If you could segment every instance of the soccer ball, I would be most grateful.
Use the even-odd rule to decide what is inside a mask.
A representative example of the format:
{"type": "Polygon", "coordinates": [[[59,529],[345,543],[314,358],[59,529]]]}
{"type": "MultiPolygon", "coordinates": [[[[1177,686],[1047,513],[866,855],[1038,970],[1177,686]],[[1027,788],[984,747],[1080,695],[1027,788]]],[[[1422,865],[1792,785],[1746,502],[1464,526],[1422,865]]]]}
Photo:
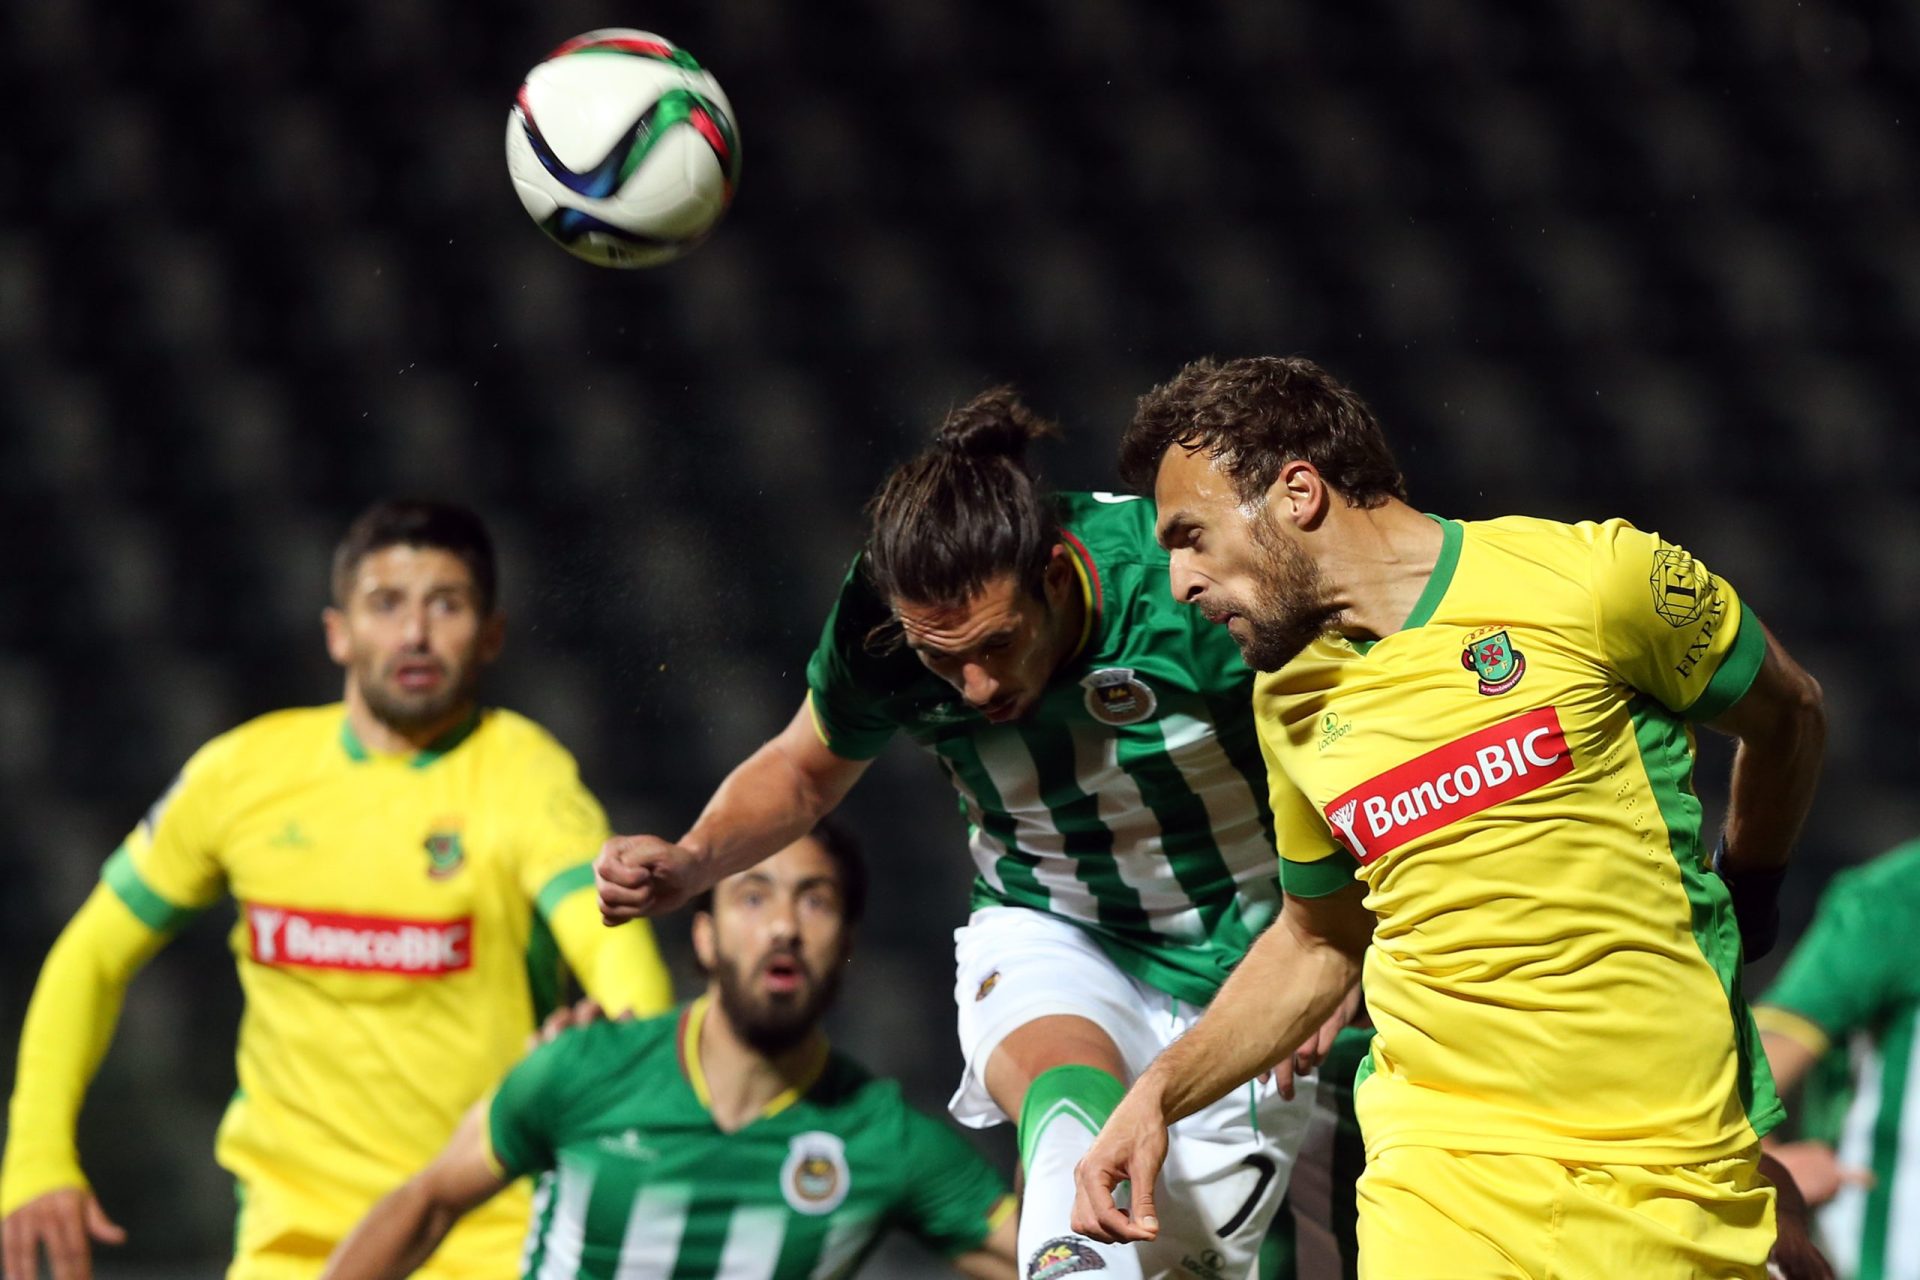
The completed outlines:
{"type": "Polygon", "coordinates": [[[602,29],[568,40],[532,69],[519,89],[507,123],[506,148],[510,177],[522,203],[541,229],[568,251],[599,266],[649,267],[679,257],[701,242],[727,208],[740,175],[740,144],[730,105],[716,80],[687,53],[657,35],[630,29],[602,29]]]}

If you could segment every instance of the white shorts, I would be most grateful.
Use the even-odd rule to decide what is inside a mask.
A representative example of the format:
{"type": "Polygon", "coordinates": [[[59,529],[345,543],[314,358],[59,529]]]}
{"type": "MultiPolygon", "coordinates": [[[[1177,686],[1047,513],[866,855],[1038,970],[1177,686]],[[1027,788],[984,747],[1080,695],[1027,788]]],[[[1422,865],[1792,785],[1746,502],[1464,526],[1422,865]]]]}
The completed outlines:
{"type": "MultiPolygon", "coordinates": [[[[1159,1052],[1196,1022],[1204,1008],[1178,1000],[1123,973],[1087,932],[1073,924],[1030,908],[992,907],[975,910],[967,926],[956,931],[958,1030],[966,1067],[949,1109],[959,1123],[979,1129],[1011,1120],[990,1097],[983,1082],[987,1061],[1008,1033],[1037,1017],[1066,1014],[1086,1018],[1104,1029],[1118,1047],[1130,1084],[1159,1052]]],[[[1162,1234],[1151,1250],[1173,1249],[1161,1266],[1149,1265],[1148,1272],[1182,1270],[1214,1280],[1231,1280],[1249,1273],[1274,1211],[1286,1191],[1295,1156],[1312,1118],[1315,1078],[1300,1078],[1293,1101],[1283,1100],[1272,1085],[1252,1081],[1172,1126],[1157,1204],[1162,1234]]]]}

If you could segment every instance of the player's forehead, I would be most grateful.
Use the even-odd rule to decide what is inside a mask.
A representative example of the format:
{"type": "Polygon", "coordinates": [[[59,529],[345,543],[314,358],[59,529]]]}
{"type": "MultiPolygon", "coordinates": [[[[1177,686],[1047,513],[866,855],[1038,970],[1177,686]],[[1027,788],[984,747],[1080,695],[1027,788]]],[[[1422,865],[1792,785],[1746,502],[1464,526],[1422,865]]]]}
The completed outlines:
{"type": "Polygon", "coordinates": [[[1212,455],[1203,450],[1192,450],[1176,445],[1169,448],[1163,457],[1155,479],[1156,536],[1163,545],[1173,540],[1182,530],[1204,524],[1217,517],[1222,508],[1235,505],[1236,495],[1230,480],[1221,471],[1212,455]]]}
{"type": "Polygon", "coordinates": [[[996,637],[1013,635],[1021,629],[1031,598],[1011,573],[993,578],[971,598],[963,603],[932,604],[895,597],[890,603],[909,647],[919,650],[942,652],[964,652],[996,637]]]}
{"type": "Polygon", "coordinates": [[[379,547],[362,556],[354,566],[348,581],[350,594],[357,596],[378,590],[402,589],[416,591],[455,589],[471,592],[477,589],[472,570],[460,556],[444,548],[400,543],[379,547]]]}
{"type": "Polygon", "coordinates": [[[719,887],[724,893],[735,893],[753,889],[799,892],[822,885],[839,891],[841,881],[838,866],[816,837],[809,835],[802,837],[756,865],[722,880],[719,887]]]}

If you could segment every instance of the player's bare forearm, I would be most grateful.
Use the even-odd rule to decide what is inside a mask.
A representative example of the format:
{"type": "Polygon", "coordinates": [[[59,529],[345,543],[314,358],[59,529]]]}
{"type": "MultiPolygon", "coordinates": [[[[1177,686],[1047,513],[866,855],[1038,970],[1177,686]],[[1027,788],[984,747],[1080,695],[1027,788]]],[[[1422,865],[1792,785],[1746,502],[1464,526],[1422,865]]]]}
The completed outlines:
{"type": "Polygon", "coordinates": [[[1353,988],[1371,931],[1372,915],[1360,904],[1365,892],[1356,885],[1320,899],[1288,898],[1280,918],[1257,940],[1195,1026],[1160,1055],[1134,1086],[1148,1098],[1157,1097],[1160,1112],[1169,1124],[1197,1111],[1305,1044],[1353,988]]]}
{"type": "Polygon", "coordinates": [[[322,1280],[397,1280],[408,1275],[425,1263],[458,1220],[458,1215],[446,1207],[435,1205],[417,1178],[380,1200],[329,1259],[322,1280]]]}
{"type": "Polygon", "coordinates": [[[809,708],[805,704],[789,725],[733,770],[712,796],[698,820],[678,842],[671,843],[654,836],[617,836],[607,842],[593,866],[602,920],[609,925],[676,910],[726,876],[752,866],[796,840],[839,803],[869,765],[837,756],[822,742],[813,725],[809,708]]]}
{"type": "Polygon", "coordinates": [[[485,1103],[470,1109],[441,1155],[421,1173],[378,1202],[331,1255],[321,1280],[395,1280],[409,1275],[423,1265],[463,1215],[501,1190],[507,1184],[486,1159],[484,1137],[485,1103]]]}
{"type": "Polygon", "coordinates": [[[1737,738],[1725,831],[1727,865],[1734,870],[1773,871],[1785,867],[1813,800],[1824,756],[1826,725],[1820,686],[1768,633],[1766,657],[1747,695],[1710,724],[1737,738]]]}
{"type": "Polygon", "coordinates": [[[805,704],[787,726],[733,770],[717,789],[698,818],[679,843],[702,856],[713,881],[750,867],[802,836],[838,804],[865,771],[868,762],[848,760],[833,754],[820,739],[805,704]]]}

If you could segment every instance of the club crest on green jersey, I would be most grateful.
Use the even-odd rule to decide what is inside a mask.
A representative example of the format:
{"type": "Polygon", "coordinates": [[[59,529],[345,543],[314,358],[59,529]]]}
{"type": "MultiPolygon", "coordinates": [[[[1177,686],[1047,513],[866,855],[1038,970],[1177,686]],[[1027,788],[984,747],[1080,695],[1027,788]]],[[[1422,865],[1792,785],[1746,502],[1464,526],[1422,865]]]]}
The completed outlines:
{"type": "Polygon", "coordinates": [[[460,825],[456,822],[441,822],[425,838],[424,845],[429,861],[428,874],[431,879],[439,880],[448,878],[457,873],[464,864],[465,856],[460,825]]]}
{"type": "Polygon", "coordinates": [[[1475,672],[1479,678],[1478,693],[1490,696],[1505,693],[1519,682],[1526,670],[1526,659],[1512,644],[1505,629],[1501,629],[1470,636],[1462,654],[1462,664],[1465,669],[1475,672]]]}
{"type": "Polygon", "coordinates": [[[844,1202],[850,1189],[850,1176],[843,1140],[835,1134],[816,1130],[794,1136],[781,1172],[781,1188],[786,1201],[796,1212],[814,1216],[830,1213],[844,1202]]]}
{"type": "Polygon", "coordinates": [[[1157,708],[1157,695],[1131,668],[1102,668],[1086,676],[1080,682],[1086,690],[1085,703],[1088,713],[1095,719],[1105,724],[1118,726],[1136,723],[1149,718],[1157,708]]]}

